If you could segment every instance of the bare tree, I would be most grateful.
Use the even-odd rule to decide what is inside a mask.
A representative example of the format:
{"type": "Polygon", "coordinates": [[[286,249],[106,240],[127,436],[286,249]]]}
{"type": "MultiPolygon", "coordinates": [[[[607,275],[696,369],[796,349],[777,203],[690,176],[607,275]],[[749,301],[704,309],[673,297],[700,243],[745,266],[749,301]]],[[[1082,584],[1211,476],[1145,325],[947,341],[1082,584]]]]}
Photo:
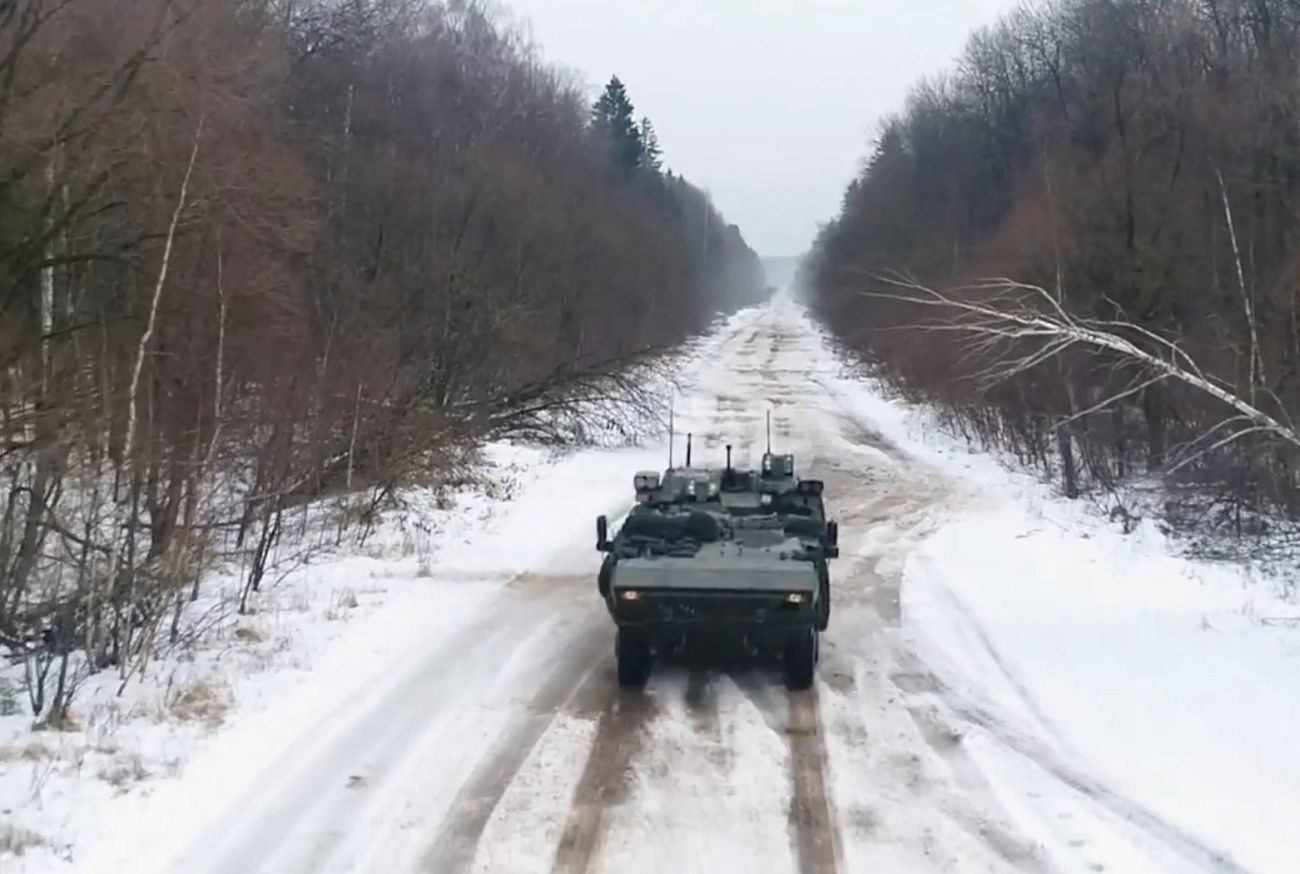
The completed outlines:
{"type": "Polygon", "coordinates": [[[718,311],[753,299],[760,283],[757,258],[701,191],[650,162],[632,174],[613,174],[585,94],[481,4],[371,0],[23,0],[0,9],[0,316],[0,645],[29,666],[31,703],[39,716],[60,724],[85,672],[115,666],[124,681],[144,671],[160,647],[186,640],[187,605],[201,598],[204,567],[223,558],[244,566],[241,607],[255,610],[257,591],[299,561],[311,507],[363,507],[340,516],[339,541],[353,522],[364,537],[380,507],[406,484],[461,476],[480,441],[507,437],[551,442],[632,438],[653,423],[657,401],[647,389],[654,354],[705,328],[718,311]]]}
{"type": "MultiPolygon", "coordinates": [[[[1057,424],[1057,428],[1114,406],[1164,380],[1176,381],[1220,403],[1235,413],[1213,426],[1212,431],[1229,430],[1201,453],[1216,450],[1251,434],[1263,434],[1300,448],[1300,432],[1259,407],[1210,375],[1175,341],[1128,321],[1081,318],[1069,314],[1056,296],[1041,287],[1008,279],[989,279],[948,294],[909,279],[884,278],[897,292],[864,292],[871,296],[946,313],[940,320],[916,325],[920,331],[952,334],[985,364],[975,377],[984,389],[1025,373],[1063,355],[1074,346],[1109,354],[1113,365],[1135,367],[1141,376],[1122,390],[1105,396],[1057,424]]],[[[1196,456],[1182,459],[1175,468],[1188,464],[1196,456]]]]}
{"type": "Polygon", "coordinates": [[[841,211],[819,234],[805,277],[814,310],[843,341],[910,397],[936,403],[959,428],[1070,481],[1112,486],[1142,469],[1177,474],[1181,498],[1203,503],[1202,518],[1233,532],[1252,530],[1245,519],[1300,520],[1291,415],[1300,407],[1300,330],[1294,226],[1300,174],[1291,141],[1300,125],[1300,89],[1294,77],[1300,16],[1288,0],[1171,0],[1071,0],[1022,9],[976,35],[951,75],[918,85],[905,107],[885,123],[873,153],[845,193],[841,211]],[[962,311],[963,330],[929,324],[954,317],[958,311],[901,298],[895,285],[864,297],[872,277],[901,273],[968,306],[989,306],[1008,336],[969,331],[986,313],[962,311]],[[1008,312],[1053,322],[1029,328],[1004,321],[1008,312]],[[983,282],[989,276],[1017,277],[1019,285],[983,282]]]}

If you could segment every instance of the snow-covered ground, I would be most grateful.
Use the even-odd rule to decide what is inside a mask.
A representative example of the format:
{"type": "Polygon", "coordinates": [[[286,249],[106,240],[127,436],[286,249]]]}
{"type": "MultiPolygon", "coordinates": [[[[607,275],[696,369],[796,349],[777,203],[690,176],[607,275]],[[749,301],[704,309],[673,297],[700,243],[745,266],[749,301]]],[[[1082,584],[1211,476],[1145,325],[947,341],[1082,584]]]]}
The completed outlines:
{"type": "Polygon", "coordinates": [[[957,702],[966,747],[993,781],[1007,808],[1052,855],[1070,856],[1072,842],[1091,831],[1125,843],[1109,856],[1106,870],[1203,870],[1300,871],[1300,836],[1291,825],[1300,820],[1300,753],[1295,736],[1300,714],[1300,606],[1288,598],[1283,579],[1255,577],[1248,568],[1186,560],[1149,519],[1127,536],[1087,504],[1061,500],[1043,485],[925,430],[924,416],[866,395],[858,408],[921,458],[972,486],[980,499],[949,519],[907,558],[903,586],[903,625],[913,649],[950,687],[937,695],[957,702]],[[1035,780],[1070,788],[1057,807],[1045,805],[1030,790],[1035,780]]]}
{"type": "Polygon", "coordinates": [[[795,452],[803,474],[822,477],[842,532],[832,620],[815,691],[789,694],[769,670],[659,667],[644,694],[620,693],[613,679],[612,628],[595,594],[594,516],[628,509],[633,471],[664,465],[665,447],[583,451],[558,460],[497,446],[493,458],[516,467],[512,501],[467,492],[440,509],[430,495],[412,494],[407,512],[388,516],[362,555],[332,554],[289,576],[225,636],[202,643],[188,663],[163,663],[119,700],[113,683],[88,688],[79,700],[80,732],[29,734],[23,717],[0,717],[0,829],[28,847],[22,856],[0,857],[4,871],[721,871],[1300,871],[1300,758],[1289,735],[1300,717],[1300,607],[1242,570],[1179,559],[1151,525],[1126,535],[1082,507],[944,436],[929,417],[849,375],[796,303],[781,298],[728,320],[685,364],[677,424],[695,435],[695,458],[719,460],[728,442],[744,463],[761,454],[769,408],[776,448],[795,452]]]}

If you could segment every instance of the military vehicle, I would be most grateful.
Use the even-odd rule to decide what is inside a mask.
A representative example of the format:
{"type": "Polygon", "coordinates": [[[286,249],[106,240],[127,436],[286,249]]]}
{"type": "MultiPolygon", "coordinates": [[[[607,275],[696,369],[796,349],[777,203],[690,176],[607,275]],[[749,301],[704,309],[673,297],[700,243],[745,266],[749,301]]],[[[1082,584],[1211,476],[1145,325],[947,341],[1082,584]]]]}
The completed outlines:
{"type": "Polygon", "coordinates": [[[597,519],[597,549],[605,554],[597,586],[617,627],[616,652],[619,685],[638,688],[646,683],[654,657],[680,652],[689,645],[738,643],[751,655],[775,654],[782,660],[789,688],[806,689],[812,685],[819,652],[819,635],[830,623],[830,588],[828,561],[838,556],[838,526],[825,518],[822,481],[796,479],[793,456],[764,453],[759,470],[737,470],[731,465],[732,446],[727,446],[725,468],[692,467],[688,434],[686,466],[635,474],[636,505],[611,539],[607,517],[597,519]]]}

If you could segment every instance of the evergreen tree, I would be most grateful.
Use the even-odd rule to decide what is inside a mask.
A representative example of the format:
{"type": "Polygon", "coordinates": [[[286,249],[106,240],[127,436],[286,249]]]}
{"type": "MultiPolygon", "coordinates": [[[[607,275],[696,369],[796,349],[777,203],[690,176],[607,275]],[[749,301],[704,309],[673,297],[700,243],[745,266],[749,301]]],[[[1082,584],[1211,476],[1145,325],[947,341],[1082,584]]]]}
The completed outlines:
{"type": "Polygon", "coordinates": [[[662,152],[655,129],[649,117],[643,117],[640,124],[639,134],[642,146],[642,166],[659,175],[662,171],[662,152]]]}
{"type": "Polygon", "coordinates": [[[592,124],[609,138],[612,164],[630,174],[644,166],[645,153],[640,130],[635,120],[634,107],[627,94],[624,84],[614,75],[592,108],[592,124]]]}

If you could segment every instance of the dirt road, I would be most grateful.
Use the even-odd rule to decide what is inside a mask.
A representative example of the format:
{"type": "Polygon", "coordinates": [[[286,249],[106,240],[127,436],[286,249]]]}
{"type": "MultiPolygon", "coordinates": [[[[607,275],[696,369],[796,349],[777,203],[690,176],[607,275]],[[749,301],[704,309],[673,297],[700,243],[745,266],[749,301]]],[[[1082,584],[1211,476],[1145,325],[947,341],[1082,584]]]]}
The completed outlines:
{"type": "MultiPolygon", "coordinates": [[[[788,304],[774,304],[734,319],[719,340],[716,360],[685,390],[677,421],[695,434],[697,459],[733,443],[739,462],[753,462],[763,446],[768,409],[778,449],[795,453],[802,473],[826,480],[829,509],[840,520],[843,557],[834,568],[834,610],[814,691],[788,693],[776,671],[752,667],[658,666],[644,693],[620,693],[614,678],[613,630],[597,599],[589,520],[558,513],[535,524],[556,527],[554,555],[512,578],[458,632],[432,646],[360,700],[347,701],[318,741],[308,734],[272,774],[259,779],[181,855],[174,871],[665,872],[1036,872],[1062,868],[1016,828],[962,743],[967,727],[978,724],[1054,777],[1041,802],[1067,818],[1072,804],[1097,806],[1172,862],[1168,870],[1233,870],[1197,844],[1055,758],[1050,736],[1026,736],[952,692],[911,649],[901,626],[900,591],[907,554],[937,521],[972,496],[885,440],[835,392],[839,364],[810,325],[788,304]],[[570,572],[588,560],[590,573],[570,572]]],[[[1105,870],[1085,838],[1068,870],[1105,870]]]]}

